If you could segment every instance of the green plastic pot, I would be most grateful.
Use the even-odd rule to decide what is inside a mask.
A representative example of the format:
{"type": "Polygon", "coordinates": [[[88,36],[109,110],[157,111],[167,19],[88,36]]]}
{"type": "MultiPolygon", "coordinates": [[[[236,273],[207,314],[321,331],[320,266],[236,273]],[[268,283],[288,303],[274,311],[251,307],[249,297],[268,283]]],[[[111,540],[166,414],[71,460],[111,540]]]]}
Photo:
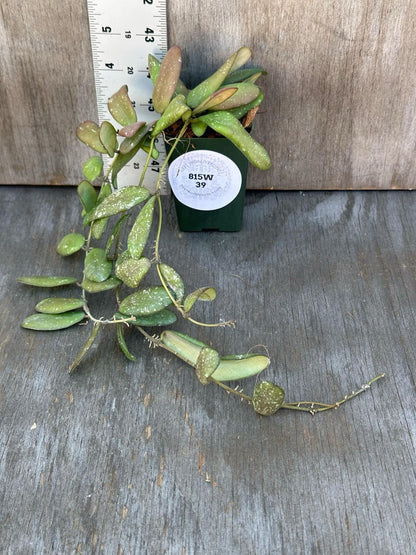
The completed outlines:
{"type": "MultiPolygon", "coordinates": [[[[169,179],[174,197],[179,228],[183,231],[239,231],[242,227],[248,160],[228,139],[220,137],[216,138],[186,138],[180,140],[171,156],[169,171],[169,179]],[[180,187],[177,186],[177,179],[180,183],[180,187]]],[[[168,139],[165,145],[168,153],[172,150],[168,139]]]]}

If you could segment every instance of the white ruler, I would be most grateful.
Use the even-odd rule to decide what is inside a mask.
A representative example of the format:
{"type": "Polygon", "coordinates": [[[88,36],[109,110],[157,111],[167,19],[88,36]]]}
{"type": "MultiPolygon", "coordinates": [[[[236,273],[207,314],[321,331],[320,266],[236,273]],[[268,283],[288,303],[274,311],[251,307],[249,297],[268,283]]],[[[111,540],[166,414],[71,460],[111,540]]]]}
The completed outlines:
{"type": "MultiPolygon", "coordinates": [[[[149,52],[161,60],[165,54],[167,49],[166,0],[87,0],[97,102],[99,122],[112,119],[107,109],[108,98],[123,85],[128,85],[129,96],[135,105],[138,121],[150,122],[157,118],[151,103],[153,87],[147,69],[149,52]]],[[[146,156],[143,150],[139,152],[118,176],[118,186],[134,185],[138,183],[146,156]]],[[[164,145],[159,143],[158,148],[160,154],[157,162],[149,168],[143,185],[154,191],[159,169],[165,157],[164,145]]],[[[111,160],[104,156],[104,164],[107,169],[111,160]]],[[[121,126],[113,122],[116,128],[121,126]]],[[[166,185],[162,191],[166,193],[166,185]]]]}

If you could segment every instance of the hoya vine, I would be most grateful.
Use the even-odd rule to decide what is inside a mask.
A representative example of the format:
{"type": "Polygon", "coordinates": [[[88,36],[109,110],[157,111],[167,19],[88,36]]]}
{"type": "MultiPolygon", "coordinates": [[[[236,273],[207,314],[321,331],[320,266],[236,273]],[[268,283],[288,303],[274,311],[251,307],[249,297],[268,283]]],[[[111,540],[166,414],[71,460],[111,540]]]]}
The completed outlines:
{"type": "Polygon", "coordinates": [[[202,137],[208,128],[230,139],[257,168],[265,170],[271,166],[268,153],[245,129],[252,121],[263,99],[263,93],[255,83],[265,72],[258,68],[241,69],[252,54],[247,47],[240,48],[211,76],[189,91],[180,79],[181,51],[176,45],[170,49],[162,62],[149,56],[149,71],[154,85],[153,104],[160,117],[152,123],[139,122],[125,85],[108,100],[109,113],[116,125],[107,120],[99,124],[91,121],[82,122],[77,129],[77,137],[96,152],[82,165],[83,179],[77,187],[84,233],[70,232],[59,241],[56,252],[63,257],[84,253],[82,276],[26,276],[18,278],[21,283],[46,288],[74,285],[75,293],[70,297],[49,296],[36,305],[36,312],[23,320],[22,327],[38,331],[63,330],[84,321],[90,326],[90,334],[69,367],[69,373],[75,372],[104,327],[111,326],[121,351],[132,362],[137,360],[124,339],[126,327],[132,327],[154,346],[170,352],[194,368],[197,379],[204,385],[215,384],[249,402],[258,414],[271,415],[281,408],[315,413],[335,408],[359,394],[382,376],[378,376],[337,403],[329,404],[313,402],[285,403],[283,389],[269,381],[258,382],[252,397],[227,384],[260,374],[271,362],[265,354],[249,352],[237,355],[222,356],[212,347],[190,336],[168,329],[155,336],[155,328],[165,328],[172,325],[181,317],[198,327],[235,326],[233,321],[214,323],[201,322],[194,317],[193,310],[196,302],[212,302],[217,296],[213,286],[202,286],[188,293],[179,269],[174,267],[164,258],[161,237],[163,222],[163,209],[160,191],[165,168],[181,137],[188,131],[202,137]],[[164,162],[160,169],[155,189],[151,192],[143,186],[144,176],[159,155],[155,140],[169,128],[175,130],[164,162]],[[118,188],[118,175],[140,150],[145,150],[147,156],[139,182],[123,188],[118,188]],[[114,312],[110,318],[93,315],[90,304],[90,297],[109,290],[114,290],[114,312]],[[104,173],[102,155],[109,156],[112,163],[104,173]]]}

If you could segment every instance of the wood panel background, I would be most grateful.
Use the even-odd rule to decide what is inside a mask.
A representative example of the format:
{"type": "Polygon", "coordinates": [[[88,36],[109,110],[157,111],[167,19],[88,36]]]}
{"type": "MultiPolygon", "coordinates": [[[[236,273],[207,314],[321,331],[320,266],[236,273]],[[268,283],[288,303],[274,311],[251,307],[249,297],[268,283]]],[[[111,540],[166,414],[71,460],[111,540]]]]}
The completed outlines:
{"type": "MultiPolygon", "coordinates": [[[[169,0],[168,5],[169,44],[178,43],[183,47],[185,62],[198,78],[213,68],[243,43],[253,48],[254,62],[268,68],[269,74],[264,83],[266,98],[255,132],[271,152],[273,169],[266,173],[250,170],[250,188],[305,189],[408,189],[416,187],[416,32],[416,0],[267,0],[255,3],[244,0],[197,2],[189,0],[169,0]]],[[[95,97],[86,0],[39,0],[35,3],[29,0],[2,0],[0,28],[0,152],[0,183],[21,184],[76,184],[80,178],[80,160],[85,159],[85,149],[74,139],[74,126],[80,121],[96,116],[95,97]]]]}

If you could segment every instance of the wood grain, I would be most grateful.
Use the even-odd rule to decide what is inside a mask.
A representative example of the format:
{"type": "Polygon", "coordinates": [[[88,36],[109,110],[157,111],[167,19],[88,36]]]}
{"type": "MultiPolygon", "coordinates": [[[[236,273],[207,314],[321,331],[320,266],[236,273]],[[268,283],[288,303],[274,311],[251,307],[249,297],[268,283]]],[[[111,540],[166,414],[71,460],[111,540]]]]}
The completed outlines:
{"type": "MultiPolygon", "coordinates": [[[[250,171],[249,186],[253,188],[304,189],[410,189],[416,186],[416,122],[414,108],[416,101],[416,3],[412,0],[398,0],[394,2],[358,0],[282,0],[253,3],[246,0],[230,0],[225,8],[223,2],[197,3],[186,0],[170,0],[168,4],[169,34],[170,44],[178,43],[184,48],[185,79],[204,77],[243,43],[253,49],[253,63],[264,66],[270,72],[263,82],[266,96],[254,133],[271,152],[274,167],[269,172],[250,171]]],[[[82,146],[77,144],[72,132],[77,122],[96,117],[94,86],[86,4],[83,0],[54,2],[22,0],[17,8],[15,2],[4,0],[1,5],[0,66],[2,117],[0,121],[0,147],[3,154],[0,166],[0,183],[75,184],[80,180],[80,160],[84,159],[82,146]]]]}
{"type": "MultiPolygon", "coordinates": [[[[201,306],[201,318],[237,318],[237,330],[199,330],[198,337],[225,352],[240,352],[255,345],[266,345],[273,363],[263,376],[281,383],[290,401],[311,399],[334,401],[384,370],[388,375],[368,392],[335,411],[314,416],[281,411],[273,418],[257,417],[249,406],[210,386],[200,386],[189,367],[167,354],[152,351],[133,333],[126,337],[139,362],[130,364],[116,348],[113,333],[106,331],[77,374],[69,376],[66,369],[89,331],[81,326],[64,332],[38,333],[19,328],[19,323],[45,294],[16,282],[17,275],[47,272],[80,274],[81,261],[79,257],[60,259],[54,251],[58,240],[68,229],[81,230],[75,192],[71,189],[4,187],[1,198],[1,258],[4,262],[0,297],[2,320],[0,371],[0,552],[5,553],[83,553],[288,554],[321,553],[412,554],[416,538],[414,511],[415,484],[414,413],[416,286],[414,249],[416,197],[410,192],[288,192],[248,193],[243,232],[236,234],[181,234],[177,230],[171,202],[164,198],[166,228],[162,238],[162,257],[180,269],[189,289],[205,284],[218,286],[217,302],[201,306]]],[[[94,303],[95,314],[108,313],[110,296],[94,303]]],[[[250,394],[256,379],[246,382],[245,391],[250,394]]],[[[195,333],[188,325],[180,323],[179,330],[195,333]]]]}

